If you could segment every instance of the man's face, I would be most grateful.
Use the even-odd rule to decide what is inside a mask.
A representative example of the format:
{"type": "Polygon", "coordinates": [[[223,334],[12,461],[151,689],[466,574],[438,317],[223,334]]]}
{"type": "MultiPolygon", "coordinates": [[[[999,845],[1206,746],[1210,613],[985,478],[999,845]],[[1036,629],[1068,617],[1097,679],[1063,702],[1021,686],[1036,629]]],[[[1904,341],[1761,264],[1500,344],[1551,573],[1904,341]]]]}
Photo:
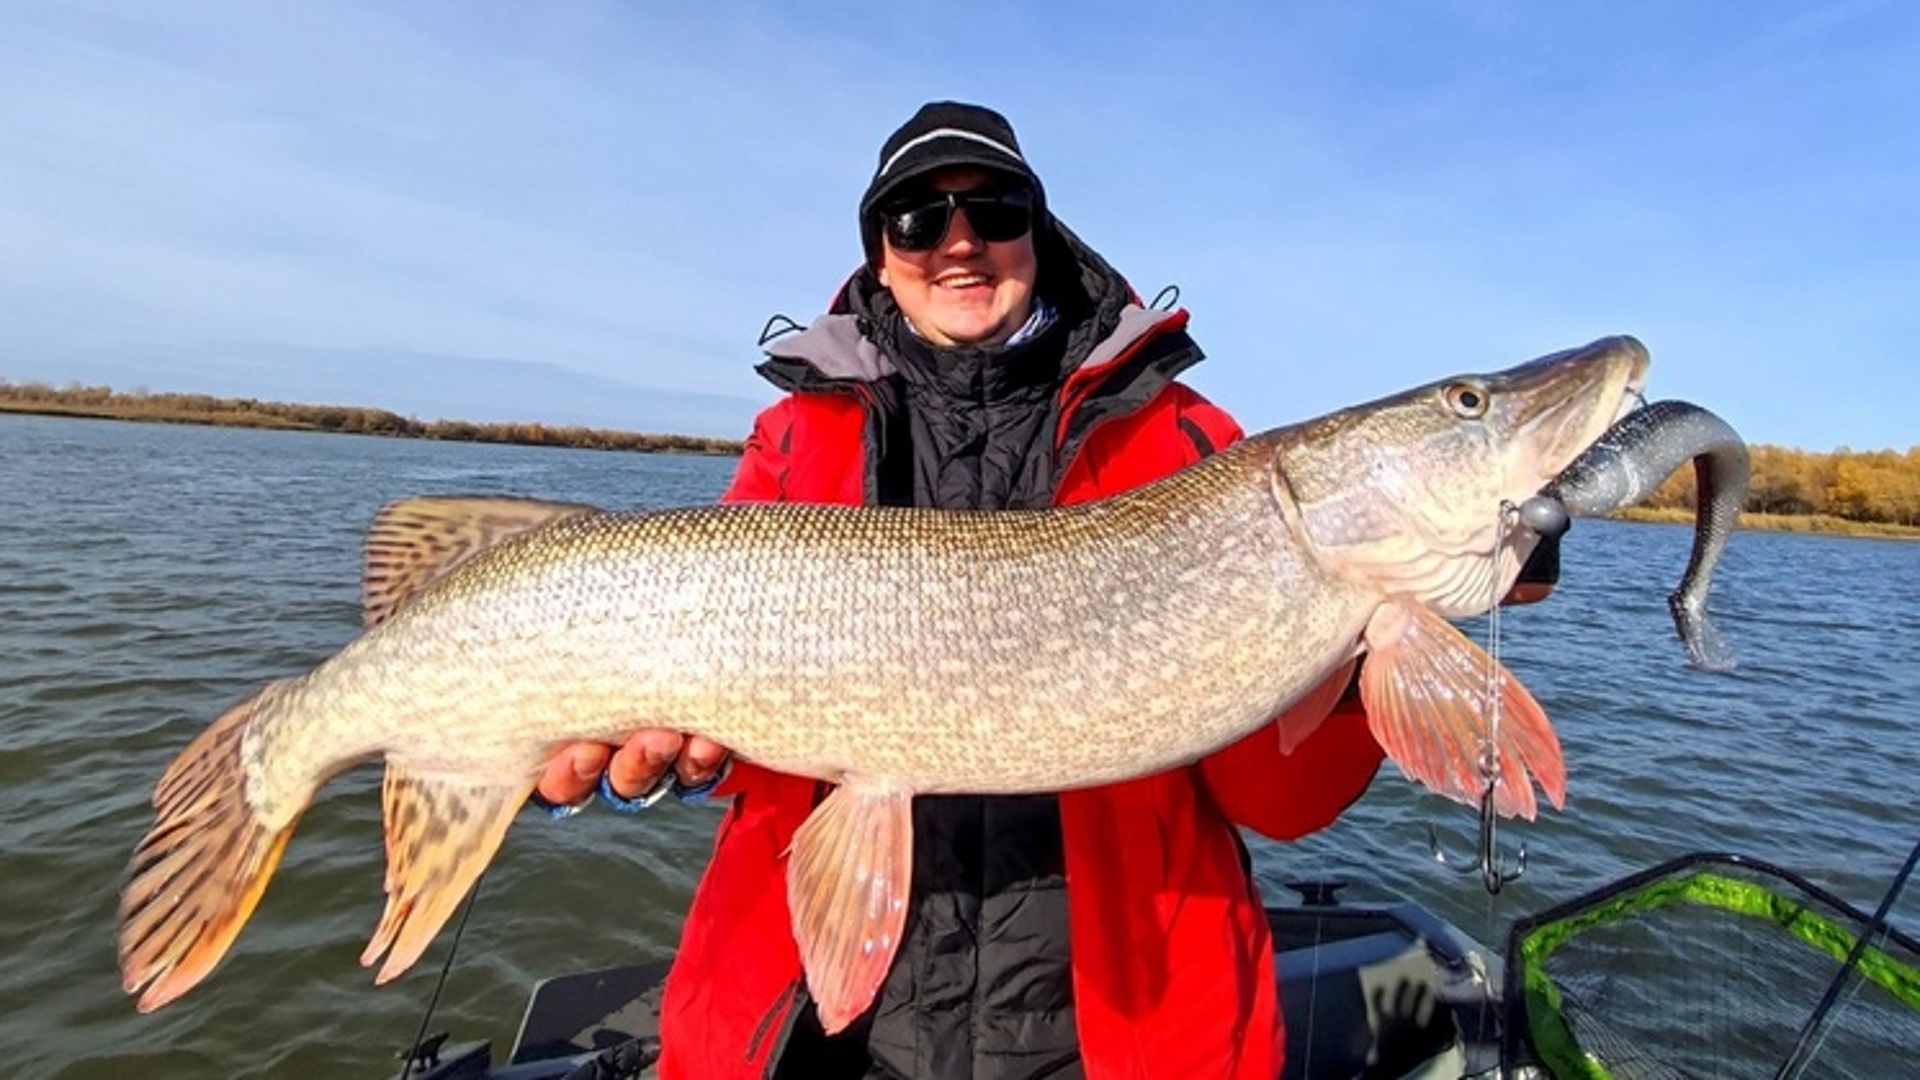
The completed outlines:
{"type": "MultiPolygon", "coordinates": [[[[921,336],[936,346],[996,345],[1004,342],[1026,322],[1032,309],[1037,263],[1031,227],[1012,240],[983,241],[962,207],[954,209],[946,231],[929,250],[900,250],[883,227],[882,258],[877,277],[921,336]]],[[[904,200],[930,202],[947,193],[997,192],[1007,190],[1004,176],[970,166],[935,171],[912,185],[922,198],[904,200]]]]}

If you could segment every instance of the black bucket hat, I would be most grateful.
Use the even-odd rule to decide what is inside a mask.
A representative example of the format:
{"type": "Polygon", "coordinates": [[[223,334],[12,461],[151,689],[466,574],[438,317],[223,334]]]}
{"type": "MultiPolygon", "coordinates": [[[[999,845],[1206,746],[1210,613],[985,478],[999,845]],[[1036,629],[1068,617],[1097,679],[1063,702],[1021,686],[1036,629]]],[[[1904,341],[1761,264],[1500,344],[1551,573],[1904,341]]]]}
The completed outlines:
{"type": "Polygon", "coordinates": [[[875,172],[859,204],[862,243],[870,262],[878,259],[880,238],[879,206],[906,183],[935,170],[956,166],[974,166],[1014,176],[1031,185],[1034,193],[1036,229],[1046,220],[1044,188],[1022,153],[1012,126],[999,112],[978,105],[946,101],[925,104],[882,145],[875,172]]]}

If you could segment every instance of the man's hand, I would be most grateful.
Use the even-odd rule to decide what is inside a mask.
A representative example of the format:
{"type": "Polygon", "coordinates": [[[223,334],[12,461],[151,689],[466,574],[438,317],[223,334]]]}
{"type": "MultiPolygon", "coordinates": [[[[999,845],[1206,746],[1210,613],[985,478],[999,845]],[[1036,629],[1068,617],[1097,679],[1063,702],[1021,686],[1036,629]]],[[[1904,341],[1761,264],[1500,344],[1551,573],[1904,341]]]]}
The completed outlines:
{"type": "Polygon", "coordinates": [[[681,785],[693,787],[713,777],[729,756],[729,751],[708,739],[667,729],[654,728],[637,731],[621,746],[589,742],[570,743],[549,761],[535,790],[548,803],[564,806],[579,803],[593,794],[603,773],[615,794],[631,800],[647,792],[672,767],[681,785]]]}

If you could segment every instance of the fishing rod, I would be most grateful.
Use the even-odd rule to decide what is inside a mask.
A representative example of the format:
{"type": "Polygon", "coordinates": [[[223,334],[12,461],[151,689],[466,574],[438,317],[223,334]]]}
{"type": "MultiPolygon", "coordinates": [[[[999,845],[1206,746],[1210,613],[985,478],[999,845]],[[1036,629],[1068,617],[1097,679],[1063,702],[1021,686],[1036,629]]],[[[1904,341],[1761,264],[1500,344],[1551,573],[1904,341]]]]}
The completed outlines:
{"type": "Polygon", "coordinates": [[[1920,841],[1917,841],[1902,867],[1896,875],[1873,915],[1856,939],[1840,969],[1830,982],[1816,1008],[1803,1026],[1793,1049],[1775,1076],[1775,1080],[1792,1080],[1802,1074],[1817,1051],[1825,1033],[1826,1020],[1854,975],[1871,940],[1889,931],[1888,919],[1892,908],[1920,861],[1920,841]]]}
{"type": "Polygon", "coordinates": [[[474,908],[485,874],[484,869],[476,878],[463,906],[462,912],[438,977],[429,998],[415,1034],[407,1050],[402,1053],[402,1065],[396,1080],[406,1080],[414,1073],[416,1062],[429,1069],[434,1066],[439,1042],[444,1039],[444,1034],[428,1041],[426,1034],[432,1016],[446,984],[465,929],[474,908]]]}

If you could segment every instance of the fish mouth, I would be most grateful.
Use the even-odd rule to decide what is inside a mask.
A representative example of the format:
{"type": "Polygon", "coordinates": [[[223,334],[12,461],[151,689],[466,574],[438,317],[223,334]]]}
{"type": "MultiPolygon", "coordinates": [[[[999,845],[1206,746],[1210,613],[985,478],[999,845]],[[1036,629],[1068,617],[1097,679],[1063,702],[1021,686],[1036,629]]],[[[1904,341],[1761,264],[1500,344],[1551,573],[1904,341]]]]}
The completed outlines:
{"type": "Polygon", "coordinates": [[[1398,537],[1386,529],[1355,544],[1351,533],[1330,544],[1325,537],[1339,535],[1331,525],[1321,528],[1321,546],[1341,549],[1337,559],[1390,595],[1410,596],[1448,618],[1479,615],[1508,588],[1533,544],[1532,534],[1509,527],[1507,511],[1534,494],[1604,435],[1616,420],[1636,407],[1651,362],[1647,348],[1634,338],[1619,335],[1555,353],[1495,374],[1460,378],[1436,384],[1438,399],[1458,409],[1484,400],[1487,413],[1464,429],[1465,438],[1443,433],[1435,440],[1434,461],[1453,464],[1433,467],[1417,484],[1385,489],[1390,507],[1381,518],[1397,523],[1398,537]]]}
{"type": "Polygon", "coordinates": [[[1619,420],[1639,407],[1651,360],[1649,350],[1635,338],[1621,334],[1547,356],[1502,373],[1494,396],[1509,409],[1508,423],[1514,432],[1524,433],[1518,441],[1534,450],[1515,463],[1523,474],[1509,477],[1514,490],[1531,493],[1554,478],[1619,420]]]}

